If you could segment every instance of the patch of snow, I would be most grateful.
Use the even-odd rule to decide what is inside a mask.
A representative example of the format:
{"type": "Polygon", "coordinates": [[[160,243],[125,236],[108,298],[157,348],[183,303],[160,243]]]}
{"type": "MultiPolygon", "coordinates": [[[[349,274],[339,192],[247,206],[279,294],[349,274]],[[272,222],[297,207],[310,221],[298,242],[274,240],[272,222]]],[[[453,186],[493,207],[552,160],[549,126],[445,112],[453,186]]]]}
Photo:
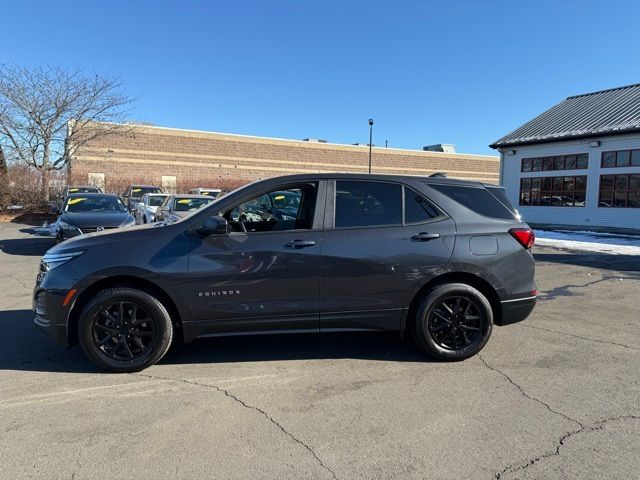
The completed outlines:
{"type": "Polygon", "coordinates": [[[615,234],[585,231],[556,231],[534,230],[536,237],[536,245],[542,245],[555,247],[570,250],[622,255],[640,255],[640,236],[633,235],[615,234]]]}

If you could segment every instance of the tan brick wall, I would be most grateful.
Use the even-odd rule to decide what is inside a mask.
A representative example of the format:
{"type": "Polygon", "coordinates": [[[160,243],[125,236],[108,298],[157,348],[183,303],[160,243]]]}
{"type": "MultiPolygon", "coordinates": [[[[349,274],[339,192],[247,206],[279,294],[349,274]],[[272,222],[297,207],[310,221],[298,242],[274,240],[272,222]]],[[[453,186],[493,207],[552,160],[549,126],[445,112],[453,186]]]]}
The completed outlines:
{"type": "MultiPolygon", "coordinates": [[[[89,172],[106,174],[106,185],[143,181],[160,185],[162,176],[176,176],[178,185],[199,185],[207,187],[244,182],[274,176],[298,173],[327,172],[343,172],[366,173],[368,168],[368,147],[307,142],[154,127],[141,126],[135,128],[132,135],[107,137],[95,141],[79,150],[70,165],[71,181],[75,183],[87,183],[89,172]]],[[[372,154],[372,172],[385,174],[428,175],[437,172],[444,172],[451,177],[498,183],[499,157],[478,155],[454,154],[374,147],[372,154]]]]}

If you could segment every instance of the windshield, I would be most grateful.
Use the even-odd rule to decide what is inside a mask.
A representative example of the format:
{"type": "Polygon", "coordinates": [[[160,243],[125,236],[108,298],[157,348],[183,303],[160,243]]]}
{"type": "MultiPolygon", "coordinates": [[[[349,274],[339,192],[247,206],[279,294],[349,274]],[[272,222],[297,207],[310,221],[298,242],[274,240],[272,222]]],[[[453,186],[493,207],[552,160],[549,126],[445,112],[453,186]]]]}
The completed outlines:
{"type": "Polygon", "coordinates": [[[160,188],[156,187],[135,187],[131,189],[130,193],[130,197],[137,198],[141,197],[145,194],[150,193],[162,193],[160,188]]]}
{"type": "Polygon", "coordinates": [[[156,207],[161,205],[166,197],[166,195],[159,195],[157,196],[153,195],[155,196],[150,196],[149,199],[148,204],[151,206],[156,206],[156,207]]]}
{"type": "Polygon", "coordinates": [[[208,204],[214,200],[211,198],[183,198],[177,197],[174,202],[174,211],[192,211],[197,210],[208,204]]]}
{"type": "Polygon", "coordinates": [[[72,197],[67,199],[64,210],[66,212],[72,213],[93,212],[126,212],[127,210],[123,203],[117,196],[110,196],[72,197]]]}

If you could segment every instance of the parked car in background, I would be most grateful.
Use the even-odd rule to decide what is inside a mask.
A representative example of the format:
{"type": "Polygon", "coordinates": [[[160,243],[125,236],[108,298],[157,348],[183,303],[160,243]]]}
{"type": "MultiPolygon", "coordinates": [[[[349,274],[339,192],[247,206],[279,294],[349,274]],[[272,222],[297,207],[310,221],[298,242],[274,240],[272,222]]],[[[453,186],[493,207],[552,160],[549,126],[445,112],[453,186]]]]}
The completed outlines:
{"type": "Polygon", "coordinates": [[[221,189],[209,188],[197,188],[189,190],[189,194],[202,195],[211,196],[209,197],[215,198],[220,195],[222,191],[221,189]]]}
{"type": "Polygon", "coordinates": [[[155,216],[157,209],[168,196],[168,194],[148,193],[143,195],[134,212],[134,216],[137,224],[143,224],[155,222],[155,216]]]}
{"type": "MultiPolygon", "coordinates": [[[[199,337],[293,332],[392,331],[409,334],[428,355],[443,361],[463,360],[478,353],[488,341],[494,327],[524,320],[535,306],[537,294],[534,278],[533,231],[518,218],[502,187],[452,179],[383,175],[334,174],[307,174],[268,179],[245,186],[176,222],[164,222],[79,238],[53,248],[44,255],[34,293],[35,324],[65,348],[79,342],[87,357],[105,369],[122,372],[138,371],[159,361],[177,337],[188,343],[199,337]],[[234,220],[232,214],[248,205],[262,204],[264,195],[277,197],[289,195],[297,200],[285,219],[234,220]]],[[[166,200],[180,202],[181,195],[166,200]]],[[[182,199],[199,202],[203,197],[182,199]]]]}
{"type": "Polygon", "coordinates": [[[69,194],[82,193],[102,193],[102,191],[99,187],[95,186],[66,186],[62,191],[62,196],[53,201],[49,202],[50,212],[54,214],[59,214],[63,207],[66,199],[69,194]]]}
{"type": "Polygon", "coordinates": [[[114,194],[94,193],[73,193],[66,197],[55,226],[57,231],[56,238],[57,243],[76,236],[105,230],[134,225],[136,220],[128,211],[120,197],[114,194]]]}
{"type": "Polygon", "coordinates": [[[64,188],[62,196],[64,200],[69,194],[82,193],[102,193],[102,191],[99,187],[95,186],[69,186],[64,188]]]}
{"type": "Polygon", "coordinates": [[[134,211],[137,207],[140,202],[143,195],[149,193],[163,193],[160,187],[149,185],[131,185],[126,191],[123,196],[123,199],[127,207],[130,211],[134,211]]]}
{"type": "Polygon", "coordinates": [[[185,217],[214,201],[214,198],[202,195],[192,195],[187,194],[183,195],[171,195],[167,197],[156,211],[155,222],[165,221],[174,221],[185,217]]]}

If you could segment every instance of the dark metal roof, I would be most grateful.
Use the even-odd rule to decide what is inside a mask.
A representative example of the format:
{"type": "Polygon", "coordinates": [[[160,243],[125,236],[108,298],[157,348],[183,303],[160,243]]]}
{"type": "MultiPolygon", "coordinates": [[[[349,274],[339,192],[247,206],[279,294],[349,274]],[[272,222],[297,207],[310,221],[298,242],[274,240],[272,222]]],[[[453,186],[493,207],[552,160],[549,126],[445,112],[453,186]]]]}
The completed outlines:
{"type": "Polygon", "coordinates": [[[515,130],[491,144],[491,148],[504,147],[540,143],[578,138],[609,135],[640,131],[640,83],[626,86],[579,95],[569,97],[515,130]]]}

